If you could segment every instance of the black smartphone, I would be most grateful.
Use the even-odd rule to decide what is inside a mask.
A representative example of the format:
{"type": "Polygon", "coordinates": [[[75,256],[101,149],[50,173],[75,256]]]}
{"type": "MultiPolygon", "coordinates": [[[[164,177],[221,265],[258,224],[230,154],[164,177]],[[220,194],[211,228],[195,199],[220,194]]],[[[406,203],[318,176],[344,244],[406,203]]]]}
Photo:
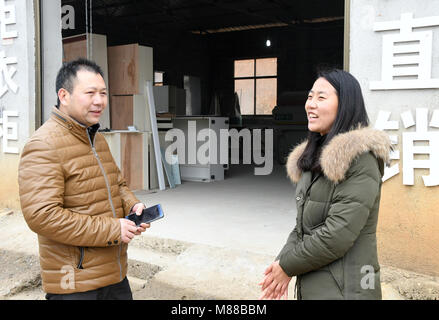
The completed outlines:
{"type": "Polygon", "coordinates": [[[144,223],[148,224],[164,217],[164,214],[160,204],[144,209],[143,210],[141,215],[137,215],[136,213],[133,213],[127,216],[126,218],[132,221],[137,225],[135,226],[140,226],[140,224],[144,223]]]}

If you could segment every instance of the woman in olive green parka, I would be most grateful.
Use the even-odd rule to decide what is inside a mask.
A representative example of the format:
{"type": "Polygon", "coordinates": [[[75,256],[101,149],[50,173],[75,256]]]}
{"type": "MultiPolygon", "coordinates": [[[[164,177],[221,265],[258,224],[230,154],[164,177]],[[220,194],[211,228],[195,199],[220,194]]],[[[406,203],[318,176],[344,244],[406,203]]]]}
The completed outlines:
{"type": "Polygon", "coordinates": [[[289,178],[296,184],[297,224],[276,259],[266,270],[264,280],[260,283],[263,291],[260,299],[271,299],[288,298],[288,285],[292,277],[296,276],[297,299],[381,299],[380,270],[377,254],[377,244],[376,235],[382,178],[385,164],[389,161],[390,141],[386,133],[368,127],[368,121],[360,86],[355,78],[349,73],[339,70],[332,70],[319,75],[310,92],[305,107],[308,117],[308,128],[310,132],[307,140],[295,148],[288,157],[287,170],[289,178]]]}

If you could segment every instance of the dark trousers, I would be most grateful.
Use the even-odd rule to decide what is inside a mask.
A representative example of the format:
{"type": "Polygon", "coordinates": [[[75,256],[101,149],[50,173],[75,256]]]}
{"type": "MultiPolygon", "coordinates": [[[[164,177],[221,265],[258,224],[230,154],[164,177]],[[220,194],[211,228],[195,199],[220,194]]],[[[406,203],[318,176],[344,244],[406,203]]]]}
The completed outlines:
{"type": "Polygon", "coordinates": [[[85,292],[81,292],[69,294],[54,294],[46,293],[46,300],[133,300],[131,289],[127,277],[122,282],[97,289],[85,292]]]}

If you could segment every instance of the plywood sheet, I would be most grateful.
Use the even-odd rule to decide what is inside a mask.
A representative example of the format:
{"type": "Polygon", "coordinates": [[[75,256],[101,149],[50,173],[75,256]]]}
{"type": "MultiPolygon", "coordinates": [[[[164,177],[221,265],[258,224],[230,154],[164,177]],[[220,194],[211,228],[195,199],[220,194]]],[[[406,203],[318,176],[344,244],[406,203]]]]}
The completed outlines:
{"type": "Polygon", "coordinates": [[[134,95],[140,93],[139,88],[139,48],[137,44],[130,44],[128,45],[116,46],[108,47],[109,82],[111,93],[114,95],[134,95]]]}
{"type": "Polygon", "coordinates": [[[107,132],[100,133],[104,136],[110,149],[110,151],[116,164],[120,169],[121,167],[121,160],[120,156],[121,152],[120,148],[121,146],[120,138],[120,134],[118,134],[107,132]]]}
{"type": "Polygon", "coordinates": [[[121,160],[122,166],[121,170],[123,175],[127,182],[128,187],[132,190],[138,190],[143,189],[143,138],[141,134],[129,133],[121,134],[121,160]]]}
{"type": "Polygon", "coordinates": [[[79,58],[87,58],[87,53],[86,36],[76,38],[63,41],[63,48],[64,52],[63,57],[63,62],[67,62],[75,60],[79,58]]]}
{"type": "Polygon", "coordinates": [[[123,176],[127,182],[128,187],[133,190],[149,190],[149,143],[148,141],[151,135],[150,133],[119,132],[113,131],[111,132],[103,132],[101,133],[105,138],[110,148],[113,157],[123,176]]]}
{"type": "Polygon", "coordinates": [[[149,109],[148,101],[144,95],[136,95],[134,96],[133,97],[133,108],[134,112],[133,116],[134,116],[133,122],[135,126],[139,131],[144,131],[151,132],[151,125],[149,109]]]}
{"type": "Polygon", "coordinates": [[[132,126],[133,124],[134,111],[133,106],[133,96],[111,96],[111,130],[127,130],[128,126],[132,126]]]}
{"type": "Polygon", "coordinates": [[[111,126],[111,130],[127,130],[129,126],[135,126],[137,130],[142,132],[151,131],[150,117],[149,115],[147,102],[143,95],[125,95],[123,96],[112,96],[111,101],[111,117],[112,121],[111,126]]]}
{"type": "Polygon", "coordinates": [[[146,81],[150,81],[153,82],[154,75],[153,60],[153,48],[145,46],[139,46],[139,94],[143,94],[146,95],[146,81]]]}

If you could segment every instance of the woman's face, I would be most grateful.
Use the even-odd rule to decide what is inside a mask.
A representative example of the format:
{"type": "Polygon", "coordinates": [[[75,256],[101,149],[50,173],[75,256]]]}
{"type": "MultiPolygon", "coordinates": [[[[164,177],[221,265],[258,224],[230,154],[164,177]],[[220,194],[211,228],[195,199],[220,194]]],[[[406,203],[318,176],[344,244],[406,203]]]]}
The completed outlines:
{"type": "Polygon", "coordinates": [[[305,106],[308,119],[308,129],[312,132],[317,132],[323,135],[327,134],[330,130],[336,118],[338,107],[338,97],[335,89],[325,78],[318,78],[309,93],[305,106]]]}

